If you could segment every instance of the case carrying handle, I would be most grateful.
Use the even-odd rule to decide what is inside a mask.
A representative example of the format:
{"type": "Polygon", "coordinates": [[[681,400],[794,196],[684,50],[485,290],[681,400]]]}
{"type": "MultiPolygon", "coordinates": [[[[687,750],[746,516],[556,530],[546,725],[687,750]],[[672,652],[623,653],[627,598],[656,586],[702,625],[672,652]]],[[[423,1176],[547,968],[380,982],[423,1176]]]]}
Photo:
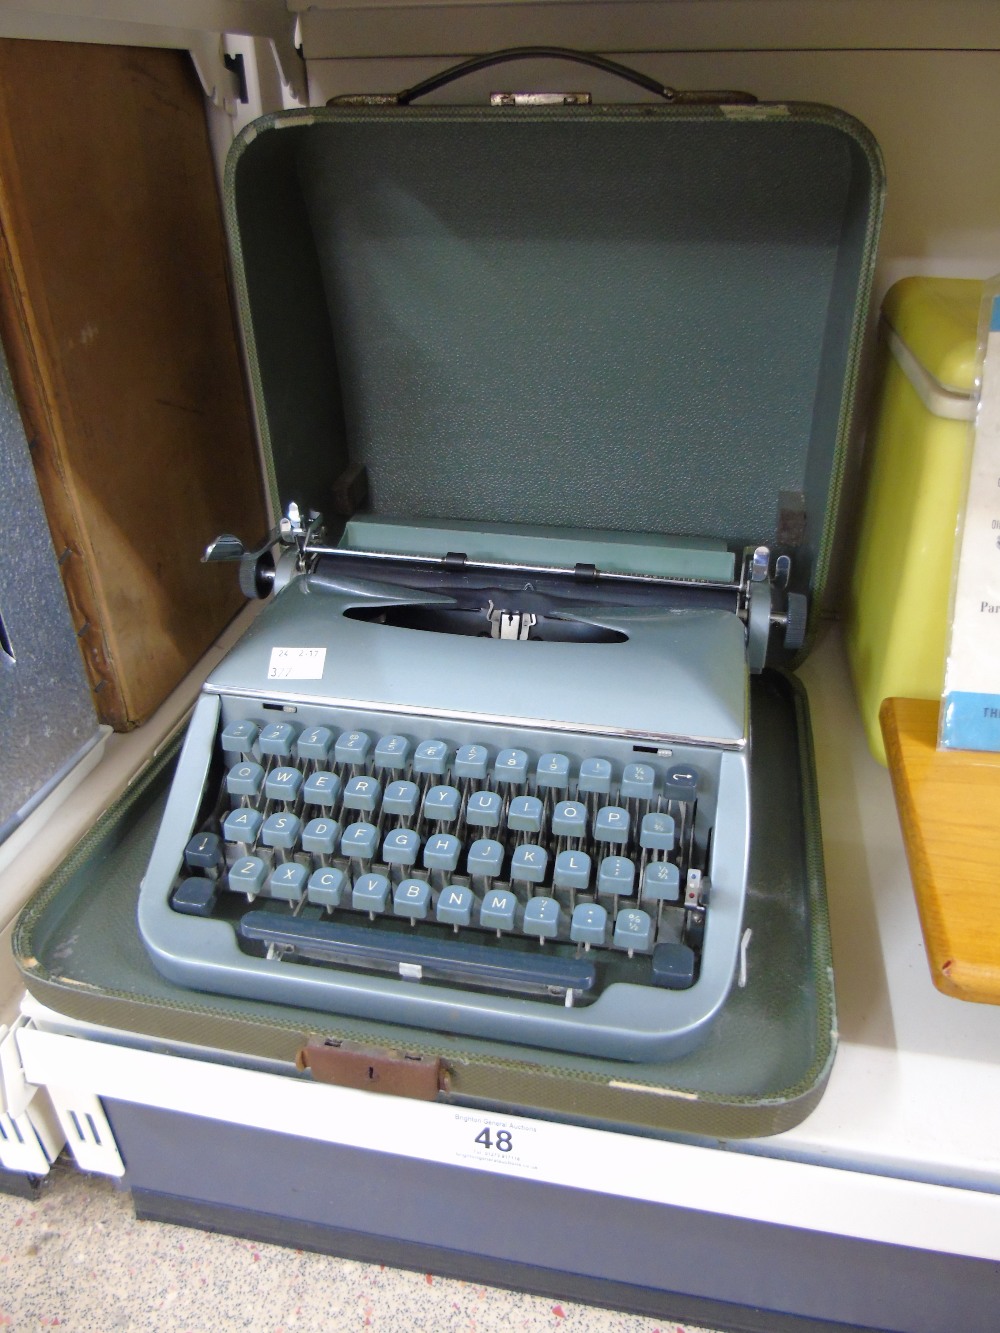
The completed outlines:
{"type": "Polygon", "coordinates": [[[415,100],[467,75],[512,61],[541,58],[565,60],[592,67],[621,78],[675,105],[730,104],[754,104],[758,99],[751,93],[734,90],[678,90],[662,84],[652,77],[596,53],[554,46],[527,46],[499,50],[472,57],[456,64],[395,94],[347,94],[332,98],[327,104],[334,106],[357,105],[409,105],[415,100]]]}

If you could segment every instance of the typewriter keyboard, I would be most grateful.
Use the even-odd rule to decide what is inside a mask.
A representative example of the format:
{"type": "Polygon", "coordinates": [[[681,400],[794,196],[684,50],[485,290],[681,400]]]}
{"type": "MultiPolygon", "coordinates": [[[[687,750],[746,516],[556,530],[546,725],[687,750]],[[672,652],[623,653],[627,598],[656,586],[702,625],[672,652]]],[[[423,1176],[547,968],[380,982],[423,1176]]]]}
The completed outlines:
{"type": "Polygon", "coordinates": [[[495,737],[469,741],[375,730],[369,725],[309,725],[260,715],[221,724],[216,745],[215,779],[172,886],[169,902],[176,913],[231,920],[243,950],[262,957],[392,973],[400,977],[540,997],[565,1005],[586,1004],[617,978],[673,989],[689,988],[697,979],[706,912],[708,830],[699,818],[700,773],[670,751],[638,746],[613,755],[581,754],[578,745],[545,751],[498,743],[495,737]]]}

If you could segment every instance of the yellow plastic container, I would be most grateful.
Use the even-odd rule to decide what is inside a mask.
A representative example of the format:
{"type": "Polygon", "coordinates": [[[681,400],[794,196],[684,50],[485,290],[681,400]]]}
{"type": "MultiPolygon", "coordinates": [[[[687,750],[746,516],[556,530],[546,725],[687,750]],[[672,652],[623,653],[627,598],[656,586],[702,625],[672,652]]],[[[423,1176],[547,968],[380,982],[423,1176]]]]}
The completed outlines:
{"type": "Polygon", "coordinates": [[[857,552],[848,596],[846,639],[853,680],[872,753],[881,763],[887,762],[877,714],[884,697],[938,698],[943,684],[956,526],[965,482],[982,285],[978,280],[909,278],[896,283],[887,294],[882,307],[879,387],[869,434],[869,469],[857,552]]]}

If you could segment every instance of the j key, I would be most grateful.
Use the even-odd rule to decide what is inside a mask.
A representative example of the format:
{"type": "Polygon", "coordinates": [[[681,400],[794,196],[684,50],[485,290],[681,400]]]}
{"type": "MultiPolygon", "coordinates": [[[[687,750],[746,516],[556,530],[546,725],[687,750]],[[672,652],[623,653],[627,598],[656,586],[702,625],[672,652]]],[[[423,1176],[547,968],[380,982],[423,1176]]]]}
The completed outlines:
{"type": "Polygon", "coordinates": [[[503,866],[504,848],[500,842],[490,839],[478,839],[470,846],[467,859],[467,871],[470,876],[490,878],[499,877],[503,866]]]}
{"type": "Polygon", "coordinates": [[[412,768],[414,773],[443,776],[447,770],[450,751],[448,745],[444,742],[436,739],[423,741],[417,745],[413,755],[412,768]]]}
{"type": "Polygon", "coordinates": [[[247,807],[243,807],[230,812],[226,817],[222,826],[224,839],[228,842],[247,845],[256,841],[263,821],[262,811],[247,807]]]}
{"type": "Polygon", "coordinates": [[[187,866],[193,869],[213,870],[223,864],[224,859],[220,839],[216,833],[204,832],[195,835],[189,842],[184,853],[184,859],[187,866]]]}
{"type": "Polygon", "coordinates": [[[286,759],[292,757],[293,747],[297,732],[297,728],[293,724],[283,722],[270,724],[264,727],[259,736],[259,748],[261,753],[279,758],[286,759]]]}
{"type": "Polygon", "coordinates": [[[395,915],[405,917],[413,921],[426,919],[429,914],[431,904],[430,887],[426,881],[413,879],[404,879],[397,886],[393,895],[393,911],[395,915]]]}
{"type": "Polygon", "coordinates": [[[250,755],[259,732],[257,724],[248,720],[229,723],[223,730],[220,738],[222,750],[228,754],[250,755]]]}
{"type": "Polygon", "coordinates": [[[300,759],[318,762],[327,762],[334,744],[334,736],[331,730],[325,727],[308,728],[299,737],[297,743],[297,752],[300,759]]]}

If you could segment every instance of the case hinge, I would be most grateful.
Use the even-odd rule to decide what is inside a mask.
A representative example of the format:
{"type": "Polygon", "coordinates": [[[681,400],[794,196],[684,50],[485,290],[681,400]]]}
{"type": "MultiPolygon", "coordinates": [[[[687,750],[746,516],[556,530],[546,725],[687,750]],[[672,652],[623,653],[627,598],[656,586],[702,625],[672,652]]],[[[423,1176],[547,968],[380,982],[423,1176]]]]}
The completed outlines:
{"type": "Polygon", "coordinates": [[[374,1049],[352,1042],[318,1038],[306,1043],[295,1056],[298,1070],[309,1070],[317,1081],[339,1086],[420,1100],[435,1100],[441,1092],[449,1091],[450,1077],[439,1058],[395,1050],[374,1049]]]}

